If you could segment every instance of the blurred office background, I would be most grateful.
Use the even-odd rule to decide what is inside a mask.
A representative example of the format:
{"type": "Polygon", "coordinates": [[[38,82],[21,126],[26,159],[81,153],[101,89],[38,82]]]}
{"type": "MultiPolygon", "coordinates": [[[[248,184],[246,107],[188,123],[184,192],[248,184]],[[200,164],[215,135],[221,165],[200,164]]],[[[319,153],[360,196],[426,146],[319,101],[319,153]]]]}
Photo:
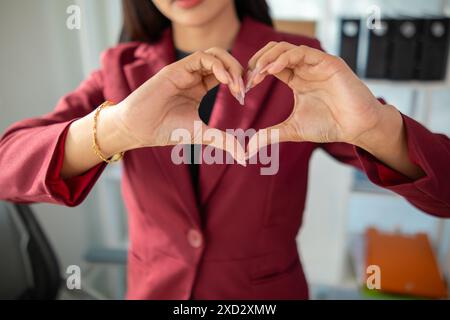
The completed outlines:
{"type": "MultiPolygon", "coordinates": [[[[0,38],[2,42],[0,53],[0,132],[15,121],[49,112],[61,96],[75,88],[90,71],[98,67],[100,51],[116,43],[121,25],[121,8],[119,0],[3,0],[0,4],[0,38]],[[73,4],[81,6],[81,30],[69,30],[66,26],[67,8],[73,4]]],[[[449,279],[450,273],[450,223],[425,215],[398,196],[375,188],[351,168],[341,165],[322,152],[317,152],[312,159],[307,207],[303,226],[298,235],[299,249],[314,298],[345,297],[348,292],[358,287],[359,281],[355,273],[353,254],[356,242],[363,237],[366,229],[371,226],[383,231],[398,231],[411,234],[423,232],[429,236],[442,270],[449,279]]],[[[120,166],[111,166],[105,173],[87,200],[79,207],[71,209],[42,204],[32,206],[59,257],[63,274],[69,265],[79,265],[82,269],[83,286],[92,288],[105,298],[122,298],[126,285],[124,260],[127,246],[127,233],[126,216],[120,196],[120,166]]],[[[327,51],[339,55],[340,36],[339,19],[343,16],[363,17],[371,5],[380,6],[383,15],[421,16],[426,15],[450,15],[450,0],[378,0],[270,0],[271,11],[279,29],[300,31],[318,37],[327,51]]],[[[366,80],[373,91],[432,130],[450,135],[450,80],[430,82],[377,80],[366,80]]]]}

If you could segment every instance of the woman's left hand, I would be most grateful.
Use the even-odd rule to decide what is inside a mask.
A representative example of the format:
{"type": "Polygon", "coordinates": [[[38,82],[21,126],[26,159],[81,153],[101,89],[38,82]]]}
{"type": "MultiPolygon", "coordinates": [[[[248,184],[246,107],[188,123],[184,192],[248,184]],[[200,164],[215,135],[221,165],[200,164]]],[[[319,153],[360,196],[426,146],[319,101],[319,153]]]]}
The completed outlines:
{"type": "MultiPolygon", "coordinates": [[[[250,71],[248,75],[247,84],[248,90],[262,82],[267,75],[273,75],[288,85],[293,91],[295,102],[292,114],[287,120],[269,129],[279,129],[280,141],[308,141],[321,143],[336,142],[345,142],[357,145],[364,140],[364,137],[377,128],[382,118],[382,110],[386,108],[379,102],[362,81],[358,78],[341,58],[330,55],[322,51],[305,46],[297,46],[284,42],[271,42],[254,55],[249,64],[250,71]]],[[[255,154],[262,145],[250,141],[248,153],[250,157],[255,154]]]]}

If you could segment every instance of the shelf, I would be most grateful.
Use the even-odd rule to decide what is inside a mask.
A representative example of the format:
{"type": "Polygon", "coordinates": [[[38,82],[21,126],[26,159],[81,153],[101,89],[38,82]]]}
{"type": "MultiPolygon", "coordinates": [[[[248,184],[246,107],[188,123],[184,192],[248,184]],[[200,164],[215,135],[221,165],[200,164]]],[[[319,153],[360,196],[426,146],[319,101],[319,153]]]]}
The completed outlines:
{"type": "Polygon", "coordinates": [[[450,89],[450,83],[447,81],[416,81],[418,80],[401,81],[385,79],[368,79],[366,78],[362,80],[368,85],[370,86],[374,85],[375,86],[387,86],[396,88],[401,87],[408,87],[418,89],[431,89],[435,90],[446,89],[450,89]]]}
{"type": "Polygon", "coordinates": [[[128,252],[127,248],[90,248],[85,254],[84,258],[86,262],[90,263],[118,265],[126,265],[127,261],[127,256],[128,252]]]}

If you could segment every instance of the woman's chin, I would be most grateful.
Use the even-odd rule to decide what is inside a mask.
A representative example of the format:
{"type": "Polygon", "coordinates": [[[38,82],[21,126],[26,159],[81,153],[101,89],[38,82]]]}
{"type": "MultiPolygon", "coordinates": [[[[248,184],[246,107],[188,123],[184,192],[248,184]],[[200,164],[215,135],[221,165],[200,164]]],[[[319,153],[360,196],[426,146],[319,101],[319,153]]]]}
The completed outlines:
{"type": "Polygon", "coordinates": [[[177,14],[172,17],[172,21],[177,23],[186,27],[198,27],[206,25],[207,23],[211,21],[213,17],[210,12],[202,10],[197,10],[189,11],[191,10],[187,10],[184,12],[177,12],[177,14]]]}

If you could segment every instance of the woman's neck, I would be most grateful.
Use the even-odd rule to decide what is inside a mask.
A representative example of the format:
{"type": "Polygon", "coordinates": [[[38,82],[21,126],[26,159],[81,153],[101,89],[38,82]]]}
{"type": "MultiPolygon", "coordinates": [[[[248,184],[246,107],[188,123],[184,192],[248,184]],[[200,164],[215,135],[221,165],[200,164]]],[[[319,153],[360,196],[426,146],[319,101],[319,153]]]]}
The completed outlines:
{"type": "Polygon", "coordinates": [[[205,24],[197,26],[190,26],[180,25],[174,22],[173,25],[173,31],[174,43],[176,48],[185,52],[193,52],[202,50],[206,50],[212,47],[219,47],[228,50],[232,48],[235,39],[239,31],[240,23],[233,6],[228,6],[225,12],[221,12],[221,14],[205,24]]]}

